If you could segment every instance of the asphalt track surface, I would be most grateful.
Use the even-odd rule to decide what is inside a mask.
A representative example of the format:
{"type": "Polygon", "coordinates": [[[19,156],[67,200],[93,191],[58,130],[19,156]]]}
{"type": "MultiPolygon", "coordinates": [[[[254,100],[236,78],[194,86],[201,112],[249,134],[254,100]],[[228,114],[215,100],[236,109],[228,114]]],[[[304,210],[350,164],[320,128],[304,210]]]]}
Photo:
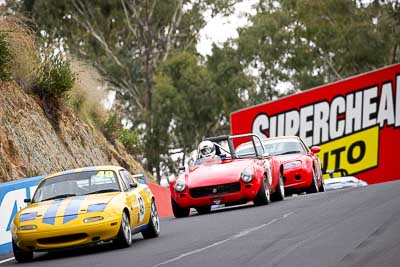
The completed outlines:
{"type": "MultiPolygon", "coordinates": [[[[53,253],[45,253],[35,254],[35,261],[20,266],[186,266],[194,267],[201,266],[312,266],[400,266],[400,181],[396,181],[354,189],[339,190],[323,193],[290,197],[284,201],[272,203],[266,206],[254,207],[249,205],[218,210],[206,215],[194,215],[182,219],[166,218],[161,221],[161,234],[159,238],[145,240],[139,235],[135,235],[133,246],[125,249],[115,249],[109,244],[89,248],[53,253]]],[[[0,264],[0,266],[18,266],[14,259],[0,264]]]]}

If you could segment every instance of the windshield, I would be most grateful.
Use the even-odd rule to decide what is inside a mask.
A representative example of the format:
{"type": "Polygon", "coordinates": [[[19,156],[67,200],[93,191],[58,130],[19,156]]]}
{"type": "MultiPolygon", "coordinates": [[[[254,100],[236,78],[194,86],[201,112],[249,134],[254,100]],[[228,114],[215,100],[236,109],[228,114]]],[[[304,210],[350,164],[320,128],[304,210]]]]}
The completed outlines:
{"type": "MultiPolygon", "coordinates": [[[[238,147],[235,152],[237,157],[239,158],[254,157],[256,156],[254,151],[254,147],[252,142],[248,142],[248,143],[243,144],[238,147]]],[[[261,144],[258,144],[256,147],[259,155],[262,155],[263,153],[261,146],[261,144]]]]}
{"type": "Polygon", "coordinates": [[[32,202],[39,202],[48,200],[68,197],[73,196],[85,195],[98,193],[115,192],[120,191],[120,189],[116,175],[114,171],[106,170],[96,171],[90,171],[65,174],[44,180],[38,187],[33,198],[32,202]]]}
{"type": "Polygon", "coordinates": [[[302,153],[304,154],[305,152],[304,148],[299,141],[295,140],[281,140],[277,140],[265,141],[265,146],[264,146],[266,153],[272,156],[281,155],[291,154],[302,153]]]}

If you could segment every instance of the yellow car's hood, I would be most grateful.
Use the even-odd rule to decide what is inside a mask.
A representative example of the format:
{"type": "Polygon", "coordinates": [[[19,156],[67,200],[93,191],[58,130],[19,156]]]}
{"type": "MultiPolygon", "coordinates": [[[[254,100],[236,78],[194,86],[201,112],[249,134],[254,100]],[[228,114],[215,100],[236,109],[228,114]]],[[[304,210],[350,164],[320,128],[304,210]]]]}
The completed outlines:
{"type": "Polygon", "coordinates": [[[103,211],[105,207],[119,192],[111,192],[113,193],[108,193],[88,195],[78,196],[52,200],[35,203],[33,203],[24,209],[19,213],[19,222],[23,222],[33,220],[41,220],[45,224],[54,224],[55,218],[60,217],[64,217],[64,223],[74,219],[80,214],[85,214],[91,212],[96,212],[103,211]]]}

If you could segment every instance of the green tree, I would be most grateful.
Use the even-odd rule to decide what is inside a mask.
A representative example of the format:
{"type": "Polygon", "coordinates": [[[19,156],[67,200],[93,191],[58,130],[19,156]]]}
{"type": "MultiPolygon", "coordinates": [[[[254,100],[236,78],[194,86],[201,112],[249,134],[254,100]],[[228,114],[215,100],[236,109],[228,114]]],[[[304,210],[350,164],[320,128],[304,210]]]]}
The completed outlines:
{"type": "Polygon", "coordinates": [[[172,51],[179,50],[194,52],[199,32],[206,24],[203,15],[205,10],[211,10],[214,16],[220,13],[229,13],[232,9],[232,5],[239,1],[231,0],[138,0],[119,0],[101,1],[79,0],[58,1],[42,0],[30,0],[16,1],[8,0],[9,5],[18,10],[27,13],[34,18],[37,25],[37,30],[44,38],[46,43],[58,47],[63,47],[74,55],[91,61],[109,81],[111,86],[117,93],[117,98],[120,102],[121,110],[125,112],[124,117],[128,118],[135,124],[142,123],[145,118],[144,113],[151,112],[152,102],[153,78],[160,63],[166,60],[172,51]]]}
{"type": "MultiPolygon", "coordinates": [[[[64,49],[75,55],[92,63],[108,81],[111,89],[117,91],[117,110],[132,123],[134,128],[141,126],[144,130],[145,154],[148,164],[147,169],[152,170],[157,163],[149,163],[159,160],[157,154],[161,154],[162,147],[157,144],[164,138],[165,132],[161,132],[157,123],[160,119],[153,116],[161,114],[153,96],[155,79],[159,66],[169,58],[174,53],[183,51],[194,54],[199,33],[206,23],[203,15],[206,10],[211,10],[212,17],[218,14],[229,14],[236,0],[121,0],[100,1],[80,0],[57,1],[43,0],[29,0],[15,1],[9,0],[7,4],[14,9],[27,13],[34,18],[37,26],[37,31],[42,37],[46,46],[64,49]]],[[[193,106],[188,109],[197,107],[193,106]]]]}
{"type": "Polygon", "coordinates": [[[279,95],[275,88],[280,81],[290,81],[296,89],[304,90],[319,85],[335,81],[353,75],[398,62],[399,58],[398,44],[399,40],[399,3],[391,1],[375,1],[367,6],[360,1],[338,0],[315,1],[311,0],[282,0],[280,1],[260,1],[256,15],[250,18],[251,24],[241,29],[237,43],[244,62],[248,67],[256,69],[259,74],[257,84],[264,97],[257,96],[256,102],[270,100],[279,95]]]}
{"type": "Polygon", "coordinates": [[[215,85],[216,93],[220,99],[221,106],[219,111],[218,118],[213,126],[214,134],[221,134],[229,132],[229,116],[231,112],[246,107],[249,103],[248,95],[255,95],[255,86],[254,81],[246,72],[245,66],[241,62],[240,52],[235,49],[227,42],[223,47],[213,46],[211,55],[207,57],[206,65],[212,81],[215,85]]]}
{"type": "MultiPolygon", "coordinates": [[[[197,57],[190,53],[186,52],[174,54],[160,66],[159,72],[155,81],[155,99],[153,113],[153,130],[158,131],[156,134],[147,135],[151,138],[158,136],[159,140],[154,140],[153,144],[159,148],[161,153],[146,153],[154,155],[151,165],[160,172],[161,166],[157,163],[162,162],[174,172],[172,162],[160,159],[167,158],[177,150],[185,155],[189,152],[195,149],[196,145],[203,137],[213,134],[213,126],[218,119],[218,115],[222,107],[220,98],[213,82],[206,67],[199,64],[197,57]]],[[[149,146],[145,148],[155,151],[155,147],[149,146]]]]}
{"type": "Polygon", "coordinates": [[[152,155],[150,165],[160,171],[166,173],[177,172],[176,164],[182,164],[189,153],[196,149],[198,143],[205,137],[217,135],[229,132],[229,115],[233,110],[244,107],[247,103],[245,96],[253,87],[252,80],[245,74],[236,52],[229,46],[219,48],[214,46],[212,55],[208,57],[206,64],[199,64],[199,58],[188,52],[173,53],[159,68],[155,81],[153,117],[153,130],[159,131],[155,134],[148,135],[151,139],[158,135],[158,139],[146,143],[155,145],[144,148],[150,150],[146,155],[152,155]],[[182,162],[177,163],[170,161],[171,155],[178,152],[183,154],[182,162]]]}

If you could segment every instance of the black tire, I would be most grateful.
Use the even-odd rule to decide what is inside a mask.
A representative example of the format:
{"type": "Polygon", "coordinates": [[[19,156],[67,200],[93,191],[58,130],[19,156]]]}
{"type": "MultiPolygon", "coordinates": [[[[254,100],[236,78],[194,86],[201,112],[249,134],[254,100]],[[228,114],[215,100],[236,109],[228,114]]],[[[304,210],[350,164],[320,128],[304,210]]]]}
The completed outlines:
{"type": "Polygon", "coordinates": [[[173,213],[176,218],[179,218],[188,217],[190,213],[190,208],[184,208],[180,207],[171,197],[171,201],[173,213]]]}
{"type": "Polygon", "coordinates": [[[198,213],[201,214],[207,214],[211,212],[211,206],[205,206],[201,207],[197,207],[195,208],[198,213]]]}
{"type": "Polygon", "coordinates": [[[311,185],[306,191],[307,194],[317,193],[319,192],[319,188],[317,182],[316,173],[315,175],[314,167],[312,170],[312,183],[311,185]]]}
{"type": "Polygon", "coordinates": [[[270,203],[270,192],[267,180],[267,178],[264,174],[263,179],[263,181],[259,190],[254,200],[253,201],[255,205],[266,205],[270,203]]]}
{"type": "Polygon", "coordinates": [[[33,259],[33,252],[31,251],[25,251],[21,249],[15,244],[14,239],[12,242],[12,245],[14,257],[15,258],[17,262],[22,263],[27,262],[31,262],[33,259]]]}
{"type": "Polygon", "coordinates": [[[325,181],[323,177],[321,177],[321,186],[319,188],[319,192],[326,192],[325,183],[325,181]]]}
{"type": "Polygon", "coordinates": [[[157,209],[155,203],[154,199],[153,199],[151,204],[151,208],[149,220],[148,227],[146,230],[142,231],[142,234],[145,239],[158,237],[160,232],[160,223],[157,209]]]}
{"type": "Polygon", "coordinates": [[[271,200],[274,201],[281,201],[285,199],[285,192],[283,178],[281,171],[279,174],[279,182],[277,186],[276,190],[271,196],[271,200]]]}
{"type": "Polygon", "coordinates": [[[118,233],[117,238],[115,241],[115,245],[120,248],[124,248],[129,247],[132,243],[132,230],[130,225],[130,221],[128,213],[124,211],[122,214],[121,223],[121,225],[118,233]]]}

